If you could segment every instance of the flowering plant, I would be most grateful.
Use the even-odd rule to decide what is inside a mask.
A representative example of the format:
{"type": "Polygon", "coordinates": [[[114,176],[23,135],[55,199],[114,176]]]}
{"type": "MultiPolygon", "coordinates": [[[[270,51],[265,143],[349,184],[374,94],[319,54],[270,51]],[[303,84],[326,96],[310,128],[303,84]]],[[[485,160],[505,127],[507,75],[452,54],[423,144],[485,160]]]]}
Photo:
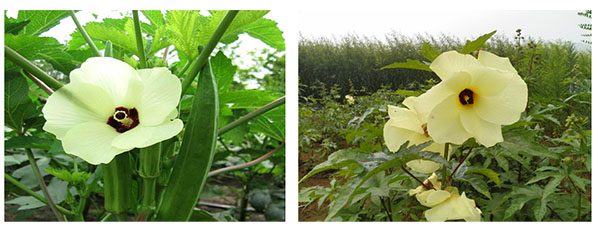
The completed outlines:
{"type": "MultiPolygon", "coordinates": [[[[18,212],[48,206],[58,221],[112,220],[125,221],[204,221],[233,220],[231,216],[218,216],[197,207],[200,195],[209,177],[234,171],[236,176],[265,174],[268,165],[271,172],[282,172],[282,149],[285,143],[284,99],[282,91],[246,89],[243,84],[232,90],[235,73],[247,73],[237,68],[235,60],[240,55],[226,56],[223,50],[237,48],[229,43],[238,39],[240,34],[248,33],[265,44],[265,51],[280,53],[285,50],[283,35],[276,22],[263,17],[270,11],[207,11],[166,11],[152,10],[140,11],[147,22],[140,21],[140,12],[134,10],[120,19],[106,18],[101,22],[89,22],[82,27],[73,11],[19,11],[18,17],[7,19],[5,39],[6,65],[6,115],[7,151],[14,167],[5,169],[5,179],[19,189],[6,203],[19,205],[18,212]],[[77,28],[67,46],[60,44],[56,39],[39,35],[70,16],[77,28]],[[222,161],[235,154],[247,159],[224,167],[222,161]],[[254,153],[248,156],[237,148],[242,146],[254,153]],[[32,191],[38,184],[43,195],[32,191]],[[97,213],[88,212],[92,204],[97,213]],[[18,195],[24,191],[28,196],[18,195]]],[[[264,202],[261,211],[270,220],[282,220],[280,198],[274,198],[272,202],[264,202]]],[[[244,189],[252,189],[248,182],[242,182],[244,189]]],[[[241,200],[249,200],[246,192],[241,200]]],[[[246,215],[239,215],[239,220],[244,220],[246,215]]],[[[268,58],[279,58],[281,53],[268,58]]]]}

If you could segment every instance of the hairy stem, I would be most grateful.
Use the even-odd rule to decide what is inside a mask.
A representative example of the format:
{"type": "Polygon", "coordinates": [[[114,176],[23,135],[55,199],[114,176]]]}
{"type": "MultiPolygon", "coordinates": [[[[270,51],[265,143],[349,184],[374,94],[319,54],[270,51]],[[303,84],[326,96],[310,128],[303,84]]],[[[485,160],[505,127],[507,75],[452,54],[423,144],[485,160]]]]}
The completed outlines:
{"type": "Polygon", "coordinates": [[[58,220],[59,221],[65,221],[64,217],[60,214],[56,205],[51,198],[39,168],[36,162],[32,152],[31,149],[27,149],[25,150],[31,166],[35,175],[39,182],[40,187],[47,201],[47,204],[50,208],[58,220]]]}
{"type": "MultiPolygon", "coordinates": [[[[421,186],[428,190],[431,189],[430,187],[411,173],[403,166],[401,166],[401,169],[414,179],[421,184],[421,186]]],[[[438,190],[436,189],[433,187],[434,190],[438,190]]]]}
{"type": "Polygon", "coordinates": [[[456,166],[451,174],[448,179],[447,184],[449,186],[451,182],[453,177],[457,171],[463,163],[468,157],[473,149],[473,147],[471,147],[466,155],[462,157],[458,165],[456,166]]]}
{"type": "Polygon", "coordinates": [[[240,10],[229,10],[223,18],[213,34],[193,65],[191,69],[184,79],[182,83],[182,96],[190,85],[200,70],[206,63],[210,55],[233,20],[239,11],[240,10]]]}
{"type": "MultiPolygon", "coordinates": [[[[443,164],[442,171],[442,184],[446,183],[447,171],[447,167],[444,165],[443,164]]],[[[443,156],[445,160],[448,160],[448,157],[449,143],[445,143],[444,149],[444,153],[443,156]]],[[[450,185],[442,185],[442,189],[444,188],[450,185]]]]}
{"type": "Polygon", "coordinates": [[[30,61],[25,58],[17,52],[9,47],[5,45],[5,57],[20,67],[29,72],[40,80],[49,87],[54,90],[61,88],[64,85],[57,80],[47,74],[41,69],[30,61]]]}
{"type": "Polygon", "coordinates": [[[259,116],[264,113],[269,111],[285,103],[285,96],[284,96],[272,101],[272,102],[249,113],[230,123],[223,127],[218,130],[218,135],[219,135],[223,134],[236,127],[242,124],[259,116]]]}
{"type": "MultiPolygon", "coordinates": [[[[20,189],[27,193],[36,199],[40,201],[45,204],[48,204],[48,202],[45,197],[44,197],[30,189],[26,186],[10,175],[6,173],[4,173],[4,179],[10,182],[20,189]]],[[[63,214],[66,215],[73,216],[76,214],[75,213],[69,210],[58,205],[56,205],[57,209],[63,214]]]]}
{"type": "Polygon", "coordinates": [[[280,146],[272,150],[266,154],[256,159],[249,162],[237,165],[227,167],[215,170],[208,173],[207,177],[209,177],[223,173],[247,167],[258,164],[259,163],[267,158],[272,155],[279,150],[284,147],[285,144],[281,144],[280,146]]]}
{"type": "Polygon", "coordinates": [[[43,90],[49,95],[53,94],[55,92],[43,82],[35,76],[29,72],[28,71],[24,71],[25,75],[29,78],[35,83],[43,90]]]}
{"type": "Polygon", "coordinates": [[[141,28],[139,19],[138,10],[134,10],[132,11],[133,15],[134,25],[136,40],[137,47],[138,51],[138,55],[140,63],[141,68],[147,68],[146,58],[144,49],[144,45],[143,38],[141,32],[141,28]]]}
{"type": "Polygon", "coordinates": [[[77,18],[74,11],[70,9],[69,13],[74,22],[77,27],[79,31],[90,47],[96,56],[102,56],[98,49],[95,45],[93,41],[84,28],[82,27],[77,18]]]}

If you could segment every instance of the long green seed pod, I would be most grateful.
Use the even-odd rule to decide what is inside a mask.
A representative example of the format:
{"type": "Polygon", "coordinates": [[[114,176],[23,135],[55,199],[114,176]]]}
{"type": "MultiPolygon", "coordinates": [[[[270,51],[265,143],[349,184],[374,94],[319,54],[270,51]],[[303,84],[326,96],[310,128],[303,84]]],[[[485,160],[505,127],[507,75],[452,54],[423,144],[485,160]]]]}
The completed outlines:
{"type": "Polygon", "coordinates": [[[212,163],[216,142],[218,123],[219,106],[218,97],[218,92],[214,77],[209,63],[202,70],[193,100],[193,106],[186,126],[180,151],[175,160],[173,171],[158,210],[157,220],[162,221],[185,221],[189,219],[196,204],[200,193],[206,179],[212,163]]]}

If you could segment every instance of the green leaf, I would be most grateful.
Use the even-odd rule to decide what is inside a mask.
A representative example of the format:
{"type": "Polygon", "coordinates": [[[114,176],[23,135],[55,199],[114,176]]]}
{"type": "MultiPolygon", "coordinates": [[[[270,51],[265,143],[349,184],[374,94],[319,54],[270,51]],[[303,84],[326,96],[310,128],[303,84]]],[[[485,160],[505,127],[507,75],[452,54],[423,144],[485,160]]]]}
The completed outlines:
{"type": "Polygon", "coordinates": [[[560,176],[560,174],[556,172],[538,172],[535,177],[531,178],[526,184],[528,185],[550,177],[555,177],[560,176]]]}
{"type": "Polygon", "coordinates": [[[579,177],[574,174],[570,174],[569,177],[575,186],[582,190],[582,191],[586,191],[586,181],[590,184],[589,180],[585,179],[579,177]]]}
{"type": "Polygon", "coordinates": [[[348,159],[328,159],[327,161],[323,162],[316,166],[299,181],[298,183],[302,182],[308,178],[318,173],[328,170],[333,169],[337,169],[345,167],[349,167],[353,166],[355,167],[360,165],[356,160],[348,159]]]}
{"type": "Polygon", "coordinates": [[[190,217],[189,221],[208,222],[214,222],[218,221],[213,215],[213,214],[207,211],[200,209],[194,209],[191,216],[190,217]]]}
{"type": "Polygon", "coordinates": [[[219,95],[223,97],[228,90],[233,81],[233,78],[237,69],[237,67],[233,65],[231,60],[224,55],[222,51],[219,51],[215,56],[210,59],[213,72],[216,78],[216,82],[218,87],[219,95]]]}
{"type": "Polygon", "coordinates": [[[30,22],[29,20],[19,21],[17,19],[11,18],[6,17],[6,14],[4,18],[5,22],[5,33],[16,35],[23,30],[24,27],[30,22]]]}
{"type": "MultiPolygon", "coordinates": [[[[267,10],[242,10],[238,12],[235,18],[225,32],[221,41],[222,42],[227,44],[237,40],[239,34],[245,33],[247,26],[252,24],[260,19],[270,11],[267,10]]],[[[215,10],[210,12],[211,14],[209,22],[201,25],[201,34],[200,32],[198,38],[202,44],[207,43],[210,38],[211,34],[215,31],[219,24],[226,14],[228,12],[225,10],[215,10]]]]}
{"type": "Polygon", "coordinates": [[[494,157],[496,161],[497,162],[499,167],[503,169],[505,172],[509,171],[509,165],[507,159],[502,156],[498,155],[494,157]]]}
{"type": "Polygon", "coordinates": [[[41,59],[51,64],[53,68],[67,75],[76,67],[72,57],[65,50],[66,47],[58,42],[55,38],[47,37],[40,37],[28,35],[18,35],[16,36],[8,34],[4,36],[5,38],[5,45],[11,48],[30,61],[41,59]]]}
{"type": "Polygon", "coordinates": [[[423,62],[416,60],[411,59],[407,59],[407,62],[399,63],[393,63],[383,67],[379,69],[381,70],[386,69],[401,68],[414,69],[428,71],[432,71],[429,67],[429,65],[423,63],[423,62]]]}
{"type": "Polygon", "coordinates": [[[421,49],[421,53],[423,56],[424,57],[431,62],[440,55],[439,51],[438,51],[432,47],[431,46],[429,43],[425,42],[422,45],[421,49]]]}
{"type": "Polygon", "coordinates": [[[497,173],[490,169],[484,168],[473,168],[475,169],[470,169],[465,173],[475,173],[480,174],[485,176],[494,182],[498,187],[502,187],[500,185],[499,176],[497,173]]]}
{"type": "Polygon", "coordinates": [[[461,178],[457,178],[458,180],[462,180],[467,182],[471,184],[472,187],[477,191],[484,195],[489,199],[491,200],[492,198],[487,185],[485,181],[479,176],[475,175],[465,175],[465,176],[461,178]]]}
{"type": "MultiPolygon", "coordinates": [[[[171,34],[168,39],[169,42],[174,45],[176,49],[184,54],[187,60],[192,60],[199,54],[197,48],[200,44],[204,44],[207,42],[201,42],[196,39],[196,35],[199,31],[201,23],[205,23],[210,19],[200,16],[199,11],[179,10],[172,10],[167,12],[166,19],[167,17],[166,28],[171,34]]],[[[213,32],[208,31],[207,30],[209,36],[213,32]]]]}
{"type": "Polygon", "coordinates": [[[95,40],[107,41],[111,41],[113,45],[123,49],[131,53],[137,53],[137,47],[135,35],[132,18],[127,17],[122,19],[117,19],[107,18],[103,19],[103,22],[88,22],[84,27],[90,37],[95,40]]]}
{"type": "Polygon", "coordinates": [[[54,176],[62,180],[75,185],[84,183],[88,180],[91,175],[90,173],[84,172],[71,172],[65,169],[46,168],[45,171],[54,176]]]}
{"type": "Polygon", "coordinates": [[[263,114],[250,123],[249,127],[253,131],[262,133],[278,141],[283,142],[285,141],[285,105],[276,108],[268,112],[263,114]]]}
{"type": "Polygon", "coordinates": [[[245,32],[249,35],[264,42],[266,44],[280,51],[285,50],[285,41],[283,37],[283,33],[277,26],[277,22],[265,18],[261,18],[256,21],[248,25],[243,28],[243,32],[245,32]]]}
{"type": "Polygon", "coordinates": [[[236,90],[232,91],[226,92],[221,97],[221,105],[227,105],[232,104],[229,109],[254,109],[259,108],[273,101],[278,98],[278,96],[268,91],[262,90],[236,90]]]}
{"type": "Polygon", "coordinates": [[[541,199],[541,200],[536,201],[534,205],[533,206],[533,211],[537,222],[542,221],[542,220],[547,212],[547,202],[545,199],[541,199]]]}
{"type": "Polygon", "coordinates": [[[467,40],[466,44],[465,44],[460,52],[460,53],[465,54],[469,54],[474,51],[484,47],[485,42],[493,36],[496,32],[497,31],[493,31],[493,32],[486,34],[483,35],[479,37],[474,41],[467,40]]]}
{"type": "Polygon", "coordinates": [[[522,196],[518,197],[511,200],[511,204],[510,205],[505,211],[503,220],[505,221],[510,220],[510,219],[516,212],[521,210],[525,204],[526,203],[534,199],[536,199],[536,197],[522,196]]]}
{"type": "Polygon", "coordinates": [[[24,210],[33,209],[45,206],[47,205],[45,204],[34,197],[32,196],[21,196],[5,202],[7,204],[14,204],[19,206],[20,207],[16,210],[24,210]]]}
{"type": "Polygon", "coordinates": [[[418,96],[422,94],[422,93],[418,91],[414,91],[408,90],[399,89],[395,91],[395,95],[396,94],[403,96],[408,96],[406,97],[413,96],[418,96]]]}
{"type": "Polygon", "coordinates": [[[17,21],[30,21],[22,30],[22,34],[29,35],[37,36],[46,31],[59,24],[59,21],[66,17],[70,16],[69,15],[68,11],[64,10],[19,10],[17,18],[17,21]]]}
{"type": "Polygon", "coordinates": [[[353,178],[348,181],[344,186],[344,187],[340,189],[335,198],[330,204],[328,212],[329,213],[325,220],[325,221],[329,221],[337,215],[337,214],[347,203],[347,201],[351,200],[351,196],[357,187],[361,178],[361,176],[357,176],[356,178],[353,178]]]}
{"type": "Polygon", "coordinates": [[[5,79],[4,100],[5,103],[4,108],[5,125],[20,133],[24,131],[24,121],[30,118],[36,117],[39,113],[32,101],[28,96],[28,86],[24,77],[18,74],[7,74],[5,79]]]}
{"type": "Polygon", "coordinates": [[[542,197],[544,200],[548,196],[552,194],[553,194],[556,189],[557,186],[561,183],[565,176],[559,176],[555,177],[551,180],[548,183],[544,188],[542,197]]]}
{"type": "Polygon", "coordinates": [[[175,160],[174,167],[165,191],[163,199],[158,210],[157,220],[164,221],[173,221],[177,220],[182,221],[189,219],[196,204],[200,193],[204,185],[208,173],[212,164],[212,160],[214,155],[218,128],[219,104],[218,92],[209,61],[207,65],[203,68],[199,77],[198,84],[193,100],[193,106],[185,129],[180,151],[175,160]]]}
{"type": "Polygon", "coordinates": [[[156,30],[157,28],[162,26],[165,25],[165,21],[164,16],[160,10],[141,10],[142,14],[150,21],[150,25],[152,26],[153,30],[156,30]]]}
{"type": "Polygon", "coordinates": [[[52,140],[42,138],[35,136],[25,136],[21,135],[21,136],[12,137],[5,141],[5,149],[7,150],[11,149],[24,148],[33,148],[45,150],[50,150],[51,147],[53,142],[52,140]]]}

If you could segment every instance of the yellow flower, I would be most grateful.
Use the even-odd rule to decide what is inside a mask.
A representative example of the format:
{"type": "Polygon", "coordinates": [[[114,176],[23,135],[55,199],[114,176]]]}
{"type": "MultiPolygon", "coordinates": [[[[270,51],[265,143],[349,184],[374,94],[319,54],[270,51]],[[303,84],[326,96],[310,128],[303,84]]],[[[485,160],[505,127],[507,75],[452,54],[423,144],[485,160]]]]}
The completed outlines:
{"type": "Polygon", "coordinates": [[[448,143],[461,144],[472,136],[482,145],[489,147],[503,141],[501,130],[501,125],[507,125],[518,121],[527,104],[527,86],[510,63],[509,59],[500,57],[488,52],[480,51],[478,59],[470,55],[459,54],[455,51],[450,51],[442,54],[433,61],[430,67],[443,81],[436,85],[420,96],[416,100],[415,110],[426,117],[428,132],[436,143],[448,143]]]}
{"type": "MultiPolygon", "coordinates": [[[[409,108],[409,109],[388,105],[388,114],[390,118],[384,126],[384,130],[383,132],[385,144],[391,152],[397,152],[401,145],[408,141],[410,145],[418,145],[432,140],[427,133],[424,122],[419,119],[419,114],[414,110],[415,102],[415,97],[408,97],[402,103],[409,108]]],[[[435,171],[440,167],[439,163],[433,161],[420,159],[407,162],[407,166],[413,170],[422,173],[431,173],[435,171]]],[[[422,150],[440,153],[443,156],[444,144],[432,143],[431,145],[422,150]]]]}
{"type": "Polygon", "coordinates": [[[431,189],[427,190],[422,185],[414,189],[409,190],[409,196],[416,195],[417,200],[423,205],[428,207],[432,207],[439,204],[443,202],[450,197],[450,193],[444,190],[441,190],[441,182],[439,182],[436,174],[432,173],[433,174],[422,183],[426,185],[431,189]]]}
{"type": "Polygon", "coordinates": [[[424,212],[426,219],[431,222],[439,222],[449,220],[462,220],[476,222],[480,221],[481,211],[476,206],[474,200],[467,198],[464,192],[459,196],[458,189],[454,187],[449,187],[445,190],[451,195],[446,200],[442,202],[437,204],[424,212]]]}
{"type": "Polygon", "coordinates": [[[345,98],[348,104],[351,105],[355,103],[355,101],[353,97],[354,96],[349,95],[345,95],[345,98]]]}
{"type": "Polygon", "coordinates": [[[46,122],[42,129],[55,135],[62,143],[65,152],[79,157],[91,164],[109,163],[116,155],[133,149],[146,147],[170,138],[179,133],[183,127],[183,122],[177,118],[177,109],[181,88],[180,80],[166,68],[157,68],[136,70],[127,64],[114,58],[94,57],[86,60],[79,69],[73,70],[70,74],[70,83],[59,89],[49,97],[42,110],[46,122]]]}

